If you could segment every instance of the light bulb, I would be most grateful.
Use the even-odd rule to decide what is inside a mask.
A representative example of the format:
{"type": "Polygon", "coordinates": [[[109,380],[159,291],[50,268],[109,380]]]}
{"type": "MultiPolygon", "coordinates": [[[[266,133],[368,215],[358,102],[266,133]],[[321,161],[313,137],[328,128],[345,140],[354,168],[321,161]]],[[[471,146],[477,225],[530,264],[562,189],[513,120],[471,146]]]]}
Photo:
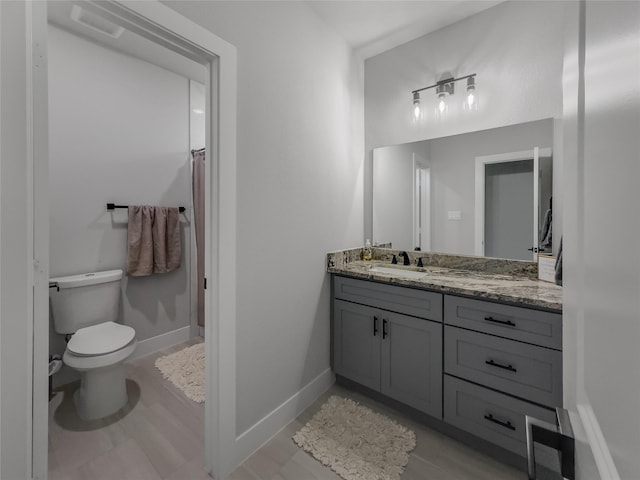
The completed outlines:
{"type": "Polygon", "coordinates": [[[448,106],[446,98],[447,98],[447,94],[443,92],[442,92],[438,94],[438,98],[436,108],[436,117],[438,118],[442,118],[447,115],[448,110],[448,106]]]}
{"type": "Polygon", "coordinates": [[[468,108],[473,108],[475,105],[475,96],[473,90],[472,90],[468,92],[467,97],[467,104],[468,108]]]}
{"type": "Polygon", "coordinates": [[[414,124],[420,123],[423,119],[424,115],[424,110],[420,103],[420,97],[418,92],[414,92],[413,95],[412,109],[411,114],[412,120],[414,124]]]}
{"type": "Polygon", "coordinates": [[[463,109],[466,111],[476,111],[478,108],[478,95],[476,89],[475,81],[474,77],[467,78],[467,89],[465,99],[463,105],[463,109]]]}
{"type": "Polygon", "coordinates": [[[421,108],[419,102],[415,102],[417,103],[414,103],[413,110],[414,120],[416,120],[416,121],[420,118],[421,114],[421,108]]]}
{"type": "Polygon", "coordinates": [[[447,110],[447,106],[444,95],[443,97],[440,97],[438,104],[438,109],[440,114],[442,114],[447,110]]]}

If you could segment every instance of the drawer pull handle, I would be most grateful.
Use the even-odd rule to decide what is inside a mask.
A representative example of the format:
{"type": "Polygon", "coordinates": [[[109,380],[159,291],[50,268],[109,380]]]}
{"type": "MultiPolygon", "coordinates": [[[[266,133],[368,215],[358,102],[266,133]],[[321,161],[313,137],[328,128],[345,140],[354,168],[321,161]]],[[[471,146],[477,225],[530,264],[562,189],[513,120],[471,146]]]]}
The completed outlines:
{"type": "Polygon", "coordinates": [[[515,323],[510,320],[505,320],[507,321],[495,319],[494,318],[490,316],[488,317],[484,317],[484,320],[490,322],[508,326],[515,327],[516,325],[515,323]]]}
{"type": "Polygon", "coordinates": [[[494,418],[492,414],[486,414],[485,413],[484,418],[489,421],[511,430],[514,431],[516,430],[515,426],[509,421],[504,422],[494,418]]]}
{"type": "Polygon", "coordinates": [[[378,330],[378,318],[379,317],[375,316],[373,318],[373,336],[377,336],[378,330]]]}
{"type": "Polygon", "coordinates": [[[383,331],[382,338],[385,339],[388,335],[388,331],[387,327],[388,321],[385,319],[383,319],[383,331]]]}
{"type": "Polygon", "coordinates": [[[491,366],[507,370],[514,372],[514,374],[518,370],[511,365],[512,364],[506,365],[502,365],[504,364],[497,363],[493,360],[489,360],[485,361],[486,364],[491,366]]]}

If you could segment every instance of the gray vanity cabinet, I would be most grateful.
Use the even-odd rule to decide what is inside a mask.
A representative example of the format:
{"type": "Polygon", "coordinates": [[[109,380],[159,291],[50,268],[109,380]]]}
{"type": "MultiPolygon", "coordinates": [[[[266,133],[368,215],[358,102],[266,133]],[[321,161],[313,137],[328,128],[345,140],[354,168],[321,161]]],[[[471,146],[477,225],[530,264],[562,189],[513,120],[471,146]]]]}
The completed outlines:
{"type": "Polygon", "coordinates": [[[418,312],[424,314],[435,309],[441,315],[442,295],[428,292],[339,277],[334,277],[333,327],[333,366],[335,373],[438,418],[442,418],[442,322],[379,308],[378,304],[394,305],[385,289],[391,288],[393,292],[410,301],[408,306],[396,306],[401,310],[407,308],[413,313],[418,312]],[[376,307],[359,303],[354,301],[373,303],[376,307]],[[349,301],[341,299],[348,295],[349,301]],[[352,293],[340,294],[345,291],[352,293]]]}
{"type": "MultiPolygon", "coordinates": [[[[553,424],[555,417],[554,407],[562,405],[562,317],[561,313],[448,294],[335,275],[332,280],[333,303],[332,322],[333,334],[332,365],[336,374],[360,384],[441,420],[454,427],[452,435],[461,430],[525,457],[525,416],[529,415],[553,424]]],[[[554,450],[537,445],[537,459],[554,470],[558,459],[554,450]]]]}

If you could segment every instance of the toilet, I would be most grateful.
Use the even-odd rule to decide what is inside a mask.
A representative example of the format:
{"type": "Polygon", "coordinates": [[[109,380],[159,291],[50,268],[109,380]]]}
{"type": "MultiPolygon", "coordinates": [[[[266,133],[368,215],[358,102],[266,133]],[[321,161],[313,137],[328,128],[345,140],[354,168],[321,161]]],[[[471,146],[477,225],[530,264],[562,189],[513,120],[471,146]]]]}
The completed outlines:
{"type": "Polygon", "coordinates": [[[84,420],[94,420],[113,414],[122,408],[128,401],[123,363],[135,350],[137,344],[134,328],[117,323],[120,294],[120,284],[123,274],[121,269],[54,278],[50,279],[50,295],[54,329],[59,334],[72,335],[68,341],[63,357],[63,363],[81,373],[81,385],[73,397],[78,415],[84,420]]]}

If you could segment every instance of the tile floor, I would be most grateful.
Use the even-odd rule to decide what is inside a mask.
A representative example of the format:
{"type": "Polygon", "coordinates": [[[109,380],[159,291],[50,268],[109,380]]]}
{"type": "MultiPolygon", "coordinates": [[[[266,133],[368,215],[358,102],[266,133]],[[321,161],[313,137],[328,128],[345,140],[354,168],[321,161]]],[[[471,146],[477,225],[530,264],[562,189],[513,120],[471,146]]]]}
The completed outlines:
{"type": "Polygon", "coordinates": [[[126,365],[126,374],[128,381],[129,403],[123,410],[109,417],[91,422],[85,422],[79,419],[75,413],[72,396],[78,384],[71,384],[55,395],[49,406],[49,480],[210,480],[203,470],[204,430],[204,405],[193,402],[169,382],[164,380],[154,364],[157,358],[203,340],[195,339],[190,341],[135,360],[126,365]]]}
{"type": "Polygon", "coordinates": [[[350,398],[380,413],[384,414],[415,431],[417,439],[417,448],[411,452],[409,461],[401,480],[524,480],[528,477],[525,472],[521,472],[477,452],[450,438],[414,421],[400,413],[361,394],[335,384],[331,389],[322,396],[259,450],[250,457],[232,473],[228,480],[341,480],[338,476],[315,460],[295,445],[291,438],[319,409],[330,395],[338,395],[350,398]]]}
{"type": "MultiPolygon", "coordinates": [[[[50,402],[49,441],[49,480],[211,480],[203,469],[203,441],[204,407],[186,398],[183,393],[164,379],[154,365],[156,358],[202,340],[196,339],[135,360],[126,365],[130,402],[121,412],[95,422],[82,422],[75,414],[71,396],[77,384],[62,389],[50,402]]],[[[417,446],[413,453],[401,480],[509,480],[526,479],[526,474],[508,467],[414,421],[388,407],[340,386],[334,386],[234,471],[227,480],[339,480],[338,476],[296,446],[290,437],[308,421],[330,395],[335,394],[351,398],[412,428],[417,434],[417,446]]]]}

